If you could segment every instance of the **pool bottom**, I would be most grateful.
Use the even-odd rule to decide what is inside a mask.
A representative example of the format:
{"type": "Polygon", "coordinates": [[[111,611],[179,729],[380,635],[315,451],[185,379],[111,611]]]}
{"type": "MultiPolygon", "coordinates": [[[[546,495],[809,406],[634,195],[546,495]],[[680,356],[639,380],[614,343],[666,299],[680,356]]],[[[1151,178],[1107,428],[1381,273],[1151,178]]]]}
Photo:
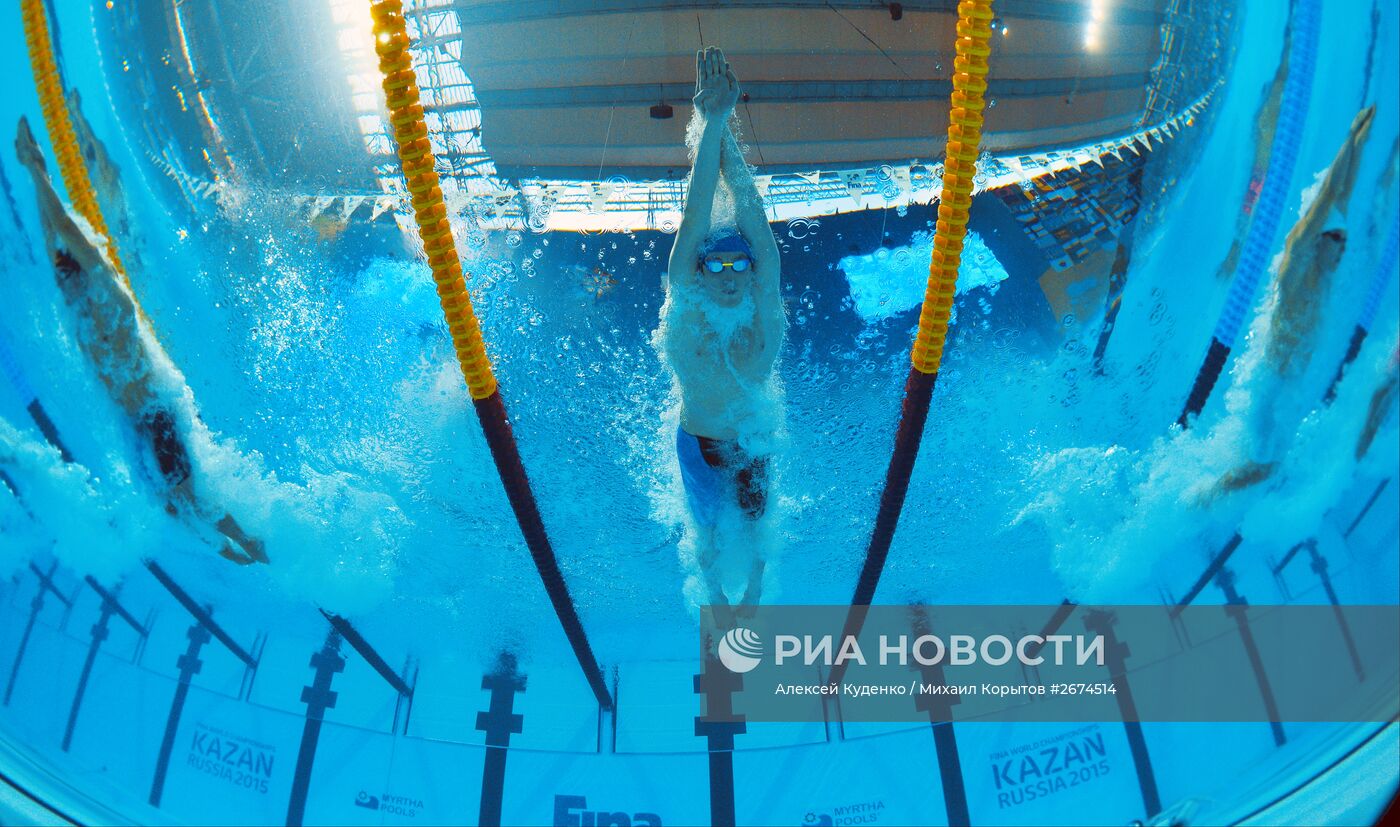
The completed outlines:
{"type": "MultiPolygon", "coordinates": [[[[1393,723],[1372,729],[1352,728],[1292,767],[1273,759],[1253,767],[1260,786],[1239,785],[1232,797],[1210,794],[1181,799],[1148,823],[1280,825],[1285,824],[1374,824],[1396,792],[1393,757],[1400,746],[1400,727],[1393,723]]],[[[511,754],[512,774],[522,774],[533,765],[547,765],[554,774],[515,797],[496,823],[563,824],[715,824],[695,801],[682,801],[662,778],[679,763],[658,756],[647,788],[632,786],[642,777],[630,771],[647,756],[612,757],[554,756],[511,754]],[[650,797],[654,812],[605,809],[628,800],[644,803],[650,797]],[[566,795],[549,791],[572,783],[577,789],[566,795]]],[[[0,738],[0,823],[155,824],[204,823],[249,823],[247,811],[226,809],[234,803],[226,796],[207,799],[200,808],[178,813],[168,806],[157,810],[134,800],[129,790],[118,789],[108,774],[94,767],[59,769],[5,735],[0,738]]],[[[830,783],[849,790],[851,764],[829,753],[803,758],[791,750],[764,751],[748,764],[769,768],[760,778],[746,772],[748,792],[737,801],[769,808],[760,813],[738,811],[736,824],[812,824],[950,824],[934,796],[924,800],[897,801],[852,789],[851,802],[823,807],[818,803],[830,783]],[[822,764],[824,778],[807,774],[822,764]]],[[[327,802],[305,817],[305,823],[386,824],[483,823],[465,808],[451,813],[418,798],[359,792],[350,804],[327,802]]],[[[1104,805],[1104,789],[1086,790],[1059,802],[1054,818],[1014,822],[985,813],[962,824],[1134,823],[1121,816],[1104,818],[1113,807],[1104,805]]],[[[898,788],[917,796],[929,777],[918,778],[919,761],[900,766],[904,784],[884,784],[885,795],[898,788]]],[[[883,738],[847,753],[887,757],[883,738]]]]}
{"type": "MultiPolygon", "coordinates": [[[[411,704],[339,639],[261,638],[250,647],[259,667],[252,671],[180,611],[133,613],[145,634],[129,629],[81,579],[58,570],[49,591],[35,575],[8,584],[0,604],[0,659],[15,664],[21,639],[27,650],[0,710],[0,771],[60,815],[81,823],[336,824],[501,823],[594,825],[729,823],[763,824],[1125,824],[1158,812],[1192,814],[1188,823],[1231,823],[1288,794],[1382,732],[1393,741],[1395,727],[1372,724],[1287,724],[1281,746],[1267,724],[1143,724],[1150,769],[1135,759],[1124,724],[749,724],[730,749],[716,749],[694,726],[693,664],[682,661],[631,663],[617,667],[618,718],[601,715],[571,663],[520,674],[508,660],[486,675],[468,661],[438,660],[403,669],[415,698],[411,704]],[[68,594],[70,606],[53,599],[33,610],[37,594],[68,594]]],[[[1355,804],[1372,808],[1396,773],[1364,749],[1373,796],[1355,804]]],[[[141,589],[131,588],[121,599],[135,604],[141,589]]]]}

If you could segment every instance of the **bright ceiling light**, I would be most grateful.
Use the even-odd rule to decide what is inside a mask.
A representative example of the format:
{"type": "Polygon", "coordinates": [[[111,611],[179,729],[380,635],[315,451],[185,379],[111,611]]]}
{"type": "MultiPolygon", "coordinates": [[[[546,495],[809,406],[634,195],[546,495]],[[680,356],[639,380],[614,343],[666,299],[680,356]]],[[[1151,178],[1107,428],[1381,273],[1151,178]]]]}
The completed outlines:
{"type": "Polygon", "coordinates": [[[339,48],[350,70],[347,80],[350,88],[352,105],[357,115],[357,122],[366,142],[367,147],[373,154],[384,154],[392,150],[384,139],[387,134],[387,123],[384,118],[384,103],[380,83],[381,79],[374,47],[373,21],[368,1],[362,0],[328,0],[339,48]]]}
{"type": "Polygon", "coordinates": [[[1085,51],[1094,52],[1099,49],[1101,41],[1101,32],[1108,15],[1108,0],[1089,0],[1089,19],[1085,27],[1084,40],[1085,51]]]}

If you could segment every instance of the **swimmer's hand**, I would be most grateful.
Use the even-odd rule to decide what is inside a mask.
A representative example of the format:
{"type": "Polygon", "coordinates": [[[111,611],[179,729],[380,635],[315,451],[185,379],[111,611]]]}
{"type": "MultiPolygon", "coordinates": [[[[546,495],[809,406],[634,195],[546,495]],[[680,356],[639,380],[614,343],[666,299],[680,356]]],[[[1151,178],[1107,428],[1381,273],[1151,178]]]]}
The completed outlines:
{"type": "Polygon", "coordinates": [[[1369,134],[1377,107],[1373,105],[1357,113],[1349,129],[1349,139],[1354,152],[1359,154],[1369,134]]]}
{"type": "Polygon", "coordinates": [[[693,100],[696,109],[709,121],[721,121],[726,119],[736,106],[739,96],[739,85],[737,79],[727,63],[721,50],[715,47],[708,47],[696,53],[697,69],[696,93],[693,100]]]}
{"type": "Polygon", "coordinates": [[[45,160],[26,118],[21,117],[18,123],[15,143],[16,153],[21,164],[36,174],[47,174],[45,160]]]}

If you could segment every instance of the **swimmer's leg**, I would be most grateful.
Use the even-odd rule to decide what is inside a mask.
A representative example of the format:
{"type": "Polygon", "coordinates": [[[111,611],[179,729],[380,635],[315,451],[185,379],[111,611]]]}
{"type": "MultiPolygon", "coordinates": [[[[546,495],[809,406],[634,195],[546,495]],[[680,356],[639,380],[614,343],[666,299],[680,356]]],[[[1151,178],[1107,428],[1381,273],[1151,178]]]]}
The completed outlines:
{"type": "Polygon", "coordinates": [[[715,565],[719,550],[713,526],[696,529],[700,535],[697,544],[697,563],[708,593],[709,599],[716,605],[729,605],[719,577],[715,569],[715,565]]]}
{"type": "Polygon", "coordinates": [[[754,554],[748,584],[741,599],[739,608],[735,612],[742,617],[752,617],[761,598],[762,586],[766,562],[762,553],[754,543],[754,554]]]}
{"type": "Polygon", "coordinates": [[[715,567],[719,552],[717,532],[718,519],[724,487],[721,470],[723,460],[717,456],[708,456],[701,440],[678,427],[676,438],[676,450],[696,541],[696,560],[701,581],[707,593],[709,602],[716,607],[716,618],[727,616],[729,603],[715,567]]]}
{"type": "Polygon", "coordinates": [[[761,596],[766,561],[764,553],[766,546],[762,529],[768,499],[769,461],[766,457],[751,459],[736,475],[738,503],[742,515],[744,541],[753,556],[748,582],[737,613],[744,617],[751,617],[756,609],[761,596]]]}
{"type": "Polygon", "coordinates": [[[705,588],[717,622],[726,627],[733,626],[733,614],[715,565],[719,551],[715,528],[711,526],[697,527],[697,562],[702,582],[705,588]]]}

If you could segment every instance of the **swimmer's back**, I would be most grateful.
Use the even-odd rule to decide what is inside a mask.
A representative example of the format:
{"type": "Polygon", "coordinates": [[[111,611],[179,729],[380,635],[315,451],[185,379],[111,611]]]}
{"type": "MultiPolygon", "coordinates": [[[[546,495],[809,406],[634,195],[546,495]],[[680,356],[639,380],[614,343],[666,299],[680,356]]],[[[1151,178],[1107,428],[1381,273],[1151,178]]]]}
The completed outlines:
{"type": "Polygon", "coordinates": [[[130,416],[138,416],[155,397],[151,389],[151,360],[141,333],[134,300],[107,265],[86,256],[86,265],[61,244],[54,250],[54,273],[67,305],[72,312],[75,337],[114,401],[130,416]]]}

